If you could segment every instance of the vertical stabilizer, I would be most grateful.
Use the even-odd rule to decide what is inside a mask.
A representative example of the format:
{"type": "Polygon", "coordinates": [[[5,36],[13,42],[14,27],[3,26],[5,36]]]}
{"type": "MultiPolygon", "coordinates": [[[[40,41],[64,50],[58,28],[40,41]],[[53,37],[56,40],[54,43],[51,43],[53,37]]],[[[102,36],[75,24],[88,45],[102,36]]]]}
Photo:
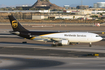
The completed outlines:
{"type": "Polygon", "coordinates": [[[13,29],[13,31],[20,31],[18,32],[23,31],[29,31],[23,27],[16,19],[13,15],[9,15],[8,17],[9,17],[10,22],[13,29]]]}

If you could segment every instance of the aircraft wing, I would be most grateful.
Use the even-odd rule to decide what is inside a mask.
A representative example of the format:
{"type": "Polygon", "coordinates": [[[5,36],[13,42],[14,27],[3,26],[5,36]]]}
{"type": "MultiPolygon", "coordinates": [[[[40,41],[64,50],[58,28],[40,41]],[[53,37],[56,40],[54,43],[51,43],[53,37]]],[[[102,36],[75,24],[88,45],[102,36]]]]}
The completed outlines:
{"type": "Polygon", "coordinates": [[[56,42],[63,40],[69,40],[65,38],[51,37],[45,37],[39,36],[36,38],[39,38],[50,41],[58,41],[56,42]]]}

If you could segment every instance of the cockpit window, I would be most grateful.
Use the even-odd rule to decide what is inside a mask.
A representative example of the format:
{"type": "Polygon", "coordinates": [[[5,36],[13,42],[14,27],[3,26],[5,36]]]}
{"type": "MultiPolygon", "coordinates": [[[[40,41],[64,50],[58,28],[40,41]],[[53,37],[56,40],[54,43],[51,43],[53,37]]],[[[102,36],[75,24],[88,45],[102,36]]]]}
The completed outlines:
{"type": "Polygon", "coordinates": [[[96,37],[101,37],[98,35],[96,35],[96,37]]]}

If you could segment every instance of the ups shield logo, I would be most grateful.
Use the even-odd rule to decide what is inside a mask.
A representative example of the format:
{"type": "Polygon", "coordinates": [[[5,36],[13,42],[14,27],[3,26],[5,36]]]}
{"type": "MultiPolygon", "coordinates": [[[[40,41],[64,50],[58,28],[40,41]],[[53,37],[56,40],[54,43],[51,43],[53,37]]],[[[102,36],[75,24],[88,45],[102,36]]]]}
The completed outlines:
{"type": "Polygon", "coordinates": [[[12,20],[12,26],[13,28],[17,28],[18,27],[18,23],[15,19],[13,22],[12,20]]]}

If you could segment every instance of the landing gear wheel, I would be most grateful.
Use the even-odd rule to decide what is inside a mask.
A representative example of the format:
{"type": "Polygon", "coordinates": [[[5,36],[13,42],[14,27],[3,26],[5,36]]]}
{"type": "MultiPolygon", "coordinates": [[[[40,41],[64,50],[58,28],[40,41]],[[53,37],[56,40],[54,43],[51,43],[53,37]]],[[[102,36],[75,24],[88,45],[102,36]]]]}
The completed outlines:
{"type": "Polygon", "coordinates": [[[57,46],[55,42],[54,40],[52,46],[55,47],[57,46]]]}
{"type": "Polygon", "coordinates": [[[56,47],[57,45],[56,44],[52,44],[52,47],[56,47]]]}
{"type": "Polygon", "coordinates": [[[25,41],[21,43],[26,44],[28,43],[25,41]]]}
{"type": "Polygon", "coordinates": [[[92,47],[92,45],[89,45],[89,47],[92,47]]]}
{"type": "Polygon", "coordinates": [[[91,44],[90,42],[89,47],[92,47],[92,43],[91,44]]]}
{"type": "Polygon", "coordinates": [[[58,45],[59,46],[63,46],[60,42],[58,45]]]}

